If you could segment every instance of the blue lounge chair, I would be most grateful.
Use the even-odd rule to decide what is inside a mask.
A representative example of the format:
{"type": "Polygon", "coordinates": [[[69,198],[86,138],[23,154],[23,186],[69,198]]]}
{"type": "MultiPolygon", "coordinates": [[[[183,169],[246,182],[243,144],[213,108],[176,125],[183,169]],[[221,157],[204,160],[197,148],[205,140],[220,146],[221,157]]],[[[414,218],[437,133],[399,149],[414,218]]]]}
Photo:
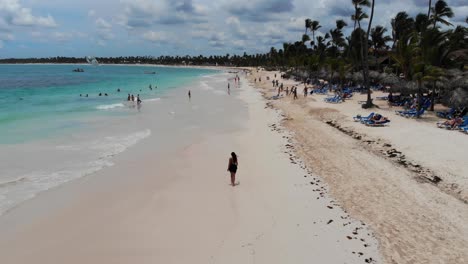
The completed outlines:
{"type": "Polygon", "coordinates": [[[417,111],[406,113],[403,115],[408,118],[412,118],[416,117],[421,116],[425,113],[425,109],[423,108],[419,111],[417,111]]]}
{"type": "Polygon", "coordinates": [[[463,119],[463,123],[458,126],[457,125],[457,129],[462,130],[468,129],[468,116],[465,116],[463,119]]]}
{"type": "Polygon", "coordinates": [[[390,120],[387,119],[387,120],[379,122],[380,121],[368,120],[364,123],[366,126],[377,127],[385,126],[386,124],[390,123],[390,120]]]}
{"type": "Polygon", "coordinates": [[[455,108],[452,108],[448,111],[440,111],[436,113],[438,117],[444,118],[448,118],[448,116],[450,116],[454,114],[456,110],[455,108]]]}
{"type": "Polygon", "coordinates": [[[363,117],[359,115],[358,115],[352,118],[357,122],[363,120],[368,120],[373,117],[375,113],[374,112],[370,113],[367,117],[363,117]]]}

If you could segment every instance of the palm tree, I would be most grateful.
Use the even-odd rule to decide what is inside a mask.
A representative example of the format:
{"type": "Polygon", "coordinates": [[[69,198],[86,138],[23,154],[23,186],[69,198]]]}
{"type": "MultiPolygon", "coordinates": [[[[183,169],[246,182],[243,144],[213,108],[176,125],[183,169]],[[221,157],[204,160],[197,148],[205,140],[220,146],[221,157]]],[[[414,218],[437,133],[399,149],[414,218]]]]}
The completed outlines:
{"type": "Polygon", "coordinates": [[[353,3],[355,9],[355,13],[352,18],[357,24],[359,30],[361,30],[361,20],[367,18],[367,15],[362,11],[362,7],[371,7],[371,15],[369,21],[368,28],[366,33],[361,40],[362,46],[361,44],[362,72],[364,81],[364,85],[367,90],[367,99],[366,106],[371,107],[372,105],[371,90],[369,85],[368,74],[369,70],[368,55],[368,41],[371,29],[374,12],[375,0],[372,0],[372,4],[367,0],[352,0],[352,5],[353,3]]]}
{"type": "Polygon", "coordinates": [[[414,26],[416,31],[419,33],[420,33],[424,32],[427,28],[429,24],[429,17],[424,14],[420,13],[416,16],[414,26]]]}
{"type": "Polygon", "coordinates": [[[331,52],[333,55],[333,57],[336,57],[339,50],[339,48],[344,46],[345,42],[344,36],[342,31],[345,26],[347,26],[347,24],[343,19],[342,21],[341,19],[336,21],[336,28],[332,30],[329,31],[331,38],[330,42],[332,45],[331,52]]]}
{"type": "Polygon", "coordinates": [[[438,0],[436,3],[434,8],[432,8],[432,13],[433,13],[430,17],[433,23],[433,27],[435,28],[436,27],[436,23],[439,22],[443,24],[448,26],[452,26],[452,24],[445,19],[443,18],[451,18],[455,15],[454,14],[452,10],[447,4],[446,2],[442,0],[438,0]]]}
{"type": "Polygon", "coordinates": [[[319,21],[313,20],[315,21],[312,21],[309,28],[312,32],[313,35],[312,40],[315,40],[315,33],[320,27],[321,29],[321,25],[319,25],[319,21]]]}
{"type": "Polygon", "coordinates": [[[426,71],[424,78],[423,76],[423,81],[430,82],[432,85],[432,89],[431,104],[430,111],[434,111],[435,97],[436,82],[441,80],[444,77],[445,73],[443,69],[435,66],[429,66],[426,71]]]}
{"type": "Polygon", "coordinates": [[[363,71],[365,86],[367,89],[367,100],[366,104],[368,107],[372,106],[371,90],[369,84],[368,76],[369,72],[368,51],[368,42],[369,36],[371,29],[372,24],[374,15],[375,4],[375,0],[372,0],[371,9],[371,15],[369,19],[368,28],[367,30],[363,47],[364,51],[364,59],[363,57],[364,63],[364,67],[363,71]]]}
{"type": "Polygon", "coordinates": [[[311,27],[312,22],[311,19],[306,19],[305,22],[305,33],[303,34],[307,34],[307,30],[311,27]]]}
{"type": "Polygon", "coordinates": [[[398,40],[399,40],[411,32],[414,27],[414,19],[410,17],[409,16],[406,12],[399,12],[391,21],[392,29],[393,43],[393,48],[395,48],[397,44],[398,40]]]}
{"type": "Polygon", "coordinates": [[[389,35],[384,36],[384,35],[387,31],[387,29],[382,26],[379,25],[377,26],[371,30],[371,34],[370,34],[372,46],[374,50],[374,55],[376,62],[376,66],[378,66],[377,63],[377,52],[381,50],[387,46],[386,44],[387,42],[392,40],[392,39],[389,35]]]}
{"type": "Polygon", "coordinates": [[[382,26],[379,25],[377,26],[371,30],[371,34],[370,34],[372,42],[374,49],[380,49],[385,47],[386,46],[386,42],[390,41],[393,39],[389,36],[384,36],[384,35],[387,31],[387,29],[382,26]]]}

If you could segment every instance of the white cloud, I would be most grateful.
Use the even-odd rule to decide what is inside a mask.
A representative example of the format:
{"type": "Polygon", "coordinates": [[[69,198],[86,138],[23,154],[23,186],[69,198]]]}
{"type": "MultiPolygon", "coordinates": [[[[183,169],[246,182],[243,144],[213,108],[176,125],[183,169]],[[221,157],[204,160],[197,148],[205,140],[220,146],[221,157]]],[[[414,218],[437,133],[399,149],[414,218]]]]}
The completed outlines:
{"type": "Polygon", "coordinates": [[[233,16],[226,18],[226,24],[230,26],[233,33],[236,38],[243,39],[247,38],[248,34],[246,30],[242,27],[240,21],[237,17],[233,16]]]}
{"type": "Polygon", "coordinates": [[[177,1],[169,0],[161,0],[157,2],[150,0],[122,0],[124,7],[124,15],[123,17],[124,23],[129,29],[136,28],[147,28],[156,24],[171,25],[191,23],[201,23],[206,21],[206,16],[208,13],[207,8],[201,5],[195,3],[191,0],[181,0],[177,1]]]}
{"type": "Polygon", "coordinates": [[[52,37],[56,40],[60,42],[66,42],[70,41],[73,37],[73,34],[70,32],[54,32],[53,34],[52,32],[52,37]]]}
{"type": "Polygon", "coordinates": [[[162,32],[148,31],[143,34],[143,39],[153,42],[164,42],[168,41],[168,37],[167,37],[166,33],[162,32]]]}
{"type": "Polygon", "coordinates": [[[218,48],[225,47],[227,38],[224,32],[216,32],[209,36],[209,40],[208,42],[210,46],[218,48]]]}
{"type": "Polygon", "coordinates": [[[112,28],[112,25],[108,22],[102,18],[98,18],[95,22],[96,26],[99,28],[104,29],[108,29],[112,28]]]}
{"type": "Polygon", "coordinates": [[[0,48],[3,48],[4,46],[4,42],[6,41],[10,41],[14,40],[14,36],[10,33],[8,33],[0,32],[0,48]]]}
{"type": "Polygon", "coordinates": [[[108,22],[102,18],[98,18],[97,20],[96,18],[95,24],[97,28],[98,44],[102,45],[98,42],[100,41],[101,43],[105,41],[105,40],[109,40],[115,38],[115,36],[112,31],[112,25],[108,22]]]}
{"type": "Polygon", "coordinates": [[[51,15],[43,16],[34,16],[31,9],[20,6],[19,0],[0,0],[0,13],[2,22],[11,26],[29,26],[52,27],[58,26],[54,19],[51,15]]]}

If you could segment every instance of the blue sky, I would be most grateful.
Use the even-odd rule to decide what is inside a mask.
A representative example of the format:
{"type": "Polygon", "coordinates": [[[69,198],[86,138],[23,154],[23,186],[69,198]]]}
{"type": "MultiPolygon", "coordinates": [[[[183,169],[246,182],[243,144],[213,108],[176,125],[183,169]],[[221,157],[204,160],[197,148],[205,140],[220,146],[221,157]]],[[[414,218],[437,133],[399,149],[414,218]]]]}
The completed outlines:
{"type": "MultiPolygon", "coordinates": [[[[0,58],[18,57],[83,56],[183,55],[235,54],[265,52],[272,46],[280,47],[283,42],[299,40],[304,31],[304,19],[309,18],[321,21],[323,33],[333,27],[336,19],[344,19],[351,25],[350,17],[352,13],[351,0],[176,0],[0,0],[0,58]]],[[[395,0],[377,2],[375,24],[386,25],[391,33],[389,21],[399,11],[405,10],[412,15],[422,12],[427,13],[428,0],[395,0]]],[[[456,15],[451,21],[455,24],[463,24],[468,14],[468,0],[447,0],[456,15]]]]}

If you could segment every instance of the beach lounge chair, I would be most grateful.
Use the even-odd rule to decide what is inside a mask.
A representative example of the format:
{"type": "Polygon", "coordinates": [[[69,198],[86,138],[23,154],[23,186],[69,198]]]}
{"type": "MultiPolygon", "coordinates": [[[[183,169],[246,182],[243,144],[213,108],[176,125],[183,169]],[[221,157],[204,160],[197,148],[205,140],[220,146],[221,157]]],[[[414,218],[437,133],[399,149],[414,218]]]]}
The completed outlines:
{"type": "Polygon", "coordinates": [[[406,110],[398,110],[394,112],[398,115],[405,116],[407,114],[415,113],[416,111],[416,109],[410,109],[406,110]]]}
{"type": "Polygon", "coordinates": [[[390,120],[386,119],[383,121],[367,120],[364,124],[367,126],[376,127],[380,127],[384,126],[389,123],[390,123],[390,120]]]}
{"type": "Polygon", "coordinates": [[[374,112],[370,113],[367,117],[360,116],[362,115],[358,115],[354,117],[353,118],[355,122],[356,120],[356,122],[364,120],[368,120],[373,117],[375,113],[374,112]]]}
{"type": "Polygon", "coordinates": [[[388,100],[388,96],[382,96],[380,97],[376,97],[377,100],[384,100],[384,101],[388,100]]]}
{"type": "Polygon", "coordinates": [[[460,125],[459,124],[456,128],[460,130],[464,130],[468,128],[468,116],[464,116],[466,117],[463,117],[463,121],[460,125]]]}
{"type": "Polygon", "coordinates": [[[448,116],[450,116],[454,114],[456,110],[455,108],[452,108],[448,111],[440,111],[436,113],[437,116],[443,118],[448,118],[448,116]]]}
{"type": "Polygon", "coordinates": [[[414,118],[420,116],[421,116],[425,113],[425,109],[423,108],[419,111],[409,112],[404,114],[403,116],[407,118],[414,118]]]}
{"type": "Polygon", "coordinates": [[[337,96],[325,98],[324,101],[328,103],[340,103],[342,100],[341,96],[335,95],[337,96]]]}

